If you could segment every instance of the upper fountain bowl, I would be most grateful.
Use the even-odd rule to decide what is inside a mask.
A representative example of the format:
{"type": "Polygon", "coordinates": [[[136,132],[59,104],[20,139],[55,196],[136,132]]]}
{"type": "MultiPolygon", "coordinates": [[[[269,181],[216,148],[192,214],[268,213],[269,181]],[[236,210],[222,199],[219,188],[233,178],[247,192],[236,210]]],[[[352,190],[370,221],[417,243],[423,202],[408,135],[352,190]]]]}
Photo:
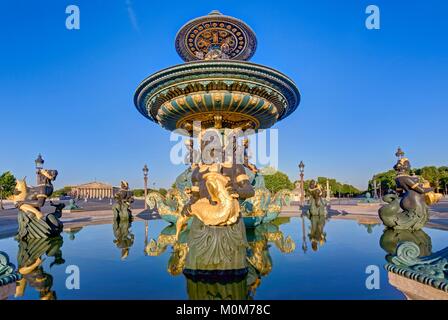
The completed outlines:
{"type": "Polygon", "coordinates": [[[257,43],[256,37],[254,32],[247,24],[240,20],[230,16],[223,15],[218,11],[214,10],[209,14],[189,21],[180,29],[176,36],[175,43],[176,51],[184,61],[207,60],[215,59],[218,56],[224,59],[239,60],[245,61],[250,59],[256,51],[257,43]]]}

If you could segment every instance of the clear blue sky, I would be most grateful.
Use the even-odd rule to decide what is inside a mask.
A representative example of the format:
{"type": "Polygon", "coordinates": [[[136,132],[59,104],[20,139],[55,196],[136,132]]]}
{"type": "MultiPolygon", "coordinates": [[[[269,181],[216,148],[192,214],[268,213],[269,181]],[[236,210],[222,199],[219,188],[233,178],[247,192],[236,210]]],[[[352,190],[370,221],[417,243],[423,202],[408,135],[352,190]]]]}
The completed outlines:
{"type": "Polygon", "coordinates": [[[170,164],[169,151],[173,144],[169,140],[169,133],[140,115],[133,106],[133,93],[140,81],[157,70],[182,62],[174,50],[174,38],[177,31],[187,20],[206,14],[215,9],[246,21],[257,33],[259,46],[252,61],[276,68],[294,79],[302,93],[302,103],[294,114],[276,125],[279,130],[279,167],[293,179],[297,177],[297,164],[301,159],[306,163],[306,177],[329,176],[363,187],[372,173],[389,169],[395,162],[394,152],[398,144],[404,149],[414,166],[433,165],[447,165],[448,145],[446,137],[448,79],[448,5],[446,1],[361,1],[284,1],[150,1],[138,0],[126,1],[74,0],[70,1],[3,1],[0,16],[0,128],[1,132],[0,171],[10,170],[19,177],[27,175],[34,183],[34,159],[39,152],[43,154],[47,167],[60,170],[57,186],[87,182],[95,179],[117,185],[122,178],[128,180],[133,188],[142,186],[141,169],[144,163],[149,165],[151,185],[155,181],[157,187],[168,187],[184,167],[170,164]],[[65,28],[65,7],[70,4],[79,5],[81,13],[81,30],[70,31],[65,28]],[[381,12],[381,30],[365,29],[365,7],[370,4],[379,5],[381,12]]]}

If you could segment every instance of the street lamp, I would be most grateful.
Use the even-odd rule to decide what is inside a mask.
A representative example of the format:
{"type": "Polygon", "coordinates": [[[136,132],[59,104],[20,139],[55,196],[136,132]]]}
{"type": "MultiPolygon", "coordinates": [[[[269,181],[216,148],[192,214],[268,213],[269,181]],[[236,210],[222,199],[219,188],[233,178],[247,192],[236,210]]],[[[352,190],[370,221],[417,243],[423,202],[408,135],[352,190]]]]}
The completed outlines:
{"type": "Polygon", "coordinates": [[[37,159],[36,157],[35,162],[36,174],[37,184],[39,184],[39,170],[43,169],[44,160],[39,152],[37,159]]]}
{"type": "Polygon", "coordinates": [[[147,195],[147,188],[148,176],[149,170],[146,164],[145,164],[142,170],[144,175],[144,208],[146,211],[147,207],[146,199],[147,195]]]}
{"type": "Polygon", "coordinates": [[[304,203],[304,169],[305,166],[302,160],[299,165],[298,165],[300,173],[301,191],[301,204],[303,207],[304,203]]]}

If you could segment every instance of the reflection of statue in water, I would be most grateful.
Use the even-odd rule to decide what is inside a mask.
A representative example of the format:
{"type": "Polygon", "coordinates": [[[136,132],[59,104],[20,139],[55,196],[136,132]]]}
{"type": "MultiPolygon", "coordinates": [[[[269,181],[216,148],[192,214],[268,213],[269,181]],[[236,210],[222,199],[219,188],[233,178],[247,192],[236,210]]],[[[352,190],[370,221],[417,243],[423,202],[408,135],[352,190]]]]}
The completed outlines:
{"type": "Polygon", "coordinates": [[[273,243],[282,253],[292,253],[295,249],[295,244],[290,236],[285,237],[276,224],[270,223],[265,223],[254,228],[245,228],[240,218],[237,223],[230,226],[207,226],[194,216],[189,227],[182,231],[177,240],[175,225],[171,224],[162,230],[157,240],[151,239],[145,248],[145,254],[149,256],[158,256],[164,253],[168,247],[172,246],[167,269],[168,273],[174,276],[183,273],[187,279],[187,290],[190,299],[250,299],[254,297],[256,290],[261,283],[262,277],[266,276],[272,271],[272,259],[270,255],[269,243],[273,243]]]}
{"type": "Polygon", "coordinates": [[[235,279],[229,278],[231,277],[226,277],[225,280],[211,282],[198,280],[191,278],[187,277],[187,290],[188,296],[190,300],[246,300],[249,298],[247,288],[247,281],[245,277],[235,277],[235,279]]]}
{"type": "Polygon", "coordinates": [[[56,292],[52,290],[53,283],[53,279],[52,275],[46,272],[42,265],[44,259],[42,257],[44,254],[48,257],[54,257],[54,261],[50,264],[50,268],[54,265],[60,265],[66,263],[62,256],[62,249],[63,241],[62,237],[54,237],[52,238],[43,238],[37,239],[19,240],[19,247],[17,260],[19,268],[18,271],[22,275],[22,279],[17,282],[16,293],[15,297],[21,297],[24,293],[27,284],[36,289],[39,293],[40,299],[45,300],[56,300],[56,292]]]}
{"type": "Polygon", "coordinates": [[[28,188],[25,179],[16,181],[16,186],[14,191],[13,200],[19,210],[18,217],[18,230],[17,239],[43,238],[57,236],[62,232],[63,225],[60,220],[64,206],[62,203],[55,205],[51,203],[55,208],[55,212],[45,215],[41,212],[41,208],[45,205],[46,200],[53,192],[53,186],[52,182],[56,179],[58,172],[54,170],[39,169],[38,172],[38,187],[28,188]]]}
{"type": "Polygon", "coordinates": [[[64,232],[69,235],[68,236],[70,240],[75,240],[75,235],[80,232],[83,228],[84,227],[71,227],[73,228],[65,229],[64,228],[64,232]]]}
{"type": "Polygon", "coordinates": [[[134,242],[134,235],[130,230],[132,223],[128,218],[124,220],[114,220],[113,225],[113,230],[115,238],[113,241],[116,244],[117,248],[121,249],[121,259],[123,260],[127,258],[129,254],[129,251],[132,246],[134,242]]]}
{"type": "Polygon", "coordinates": [[[145,255],[152,256],[158,256],[164,253],[168,246],[172,246],[172,251],[168,263],[168,269],[167,269],[170,274],[175,276],[181,274],[184,268],[185,264],[186,257],[188,250],[187,238],[188,238],[189,229],[184,230],[179,236],[179,239],[176,239],[176,228],[174,224],[170,224],[170,225],[164,228],[156,240],[152,239],[149,242],[145,247],[145,255]]]}
{"type": "Polygon", "coordinates": [[[250,298],[255,297],[256,289],[260,286],[262,278],[268,275],[272,270],[272,259],[270,253],[270,243],[272,243],[283,253],[292,253],[295,249],[295,242],[288,235],[285,239],[283,232],[280,231],[278,226],[272,223],[264,223],[254,228],[248,228],[246,231],[249,247],[248,254],[249,270],[247,278],[248,294],[250,298]]]}
{"type": "Polygon", "coordinates": [[[129,184],[125,181],[121,181],[120,189],[114,196],[116,203],[112,207],[113,212],[114,216],[114,220],[118,220],[122,221],[127,220],[132,220],[132,212],[130,206],[134,200],[133,196],[133,192],[129,190],[129,184]]]}
{"type": "Polygon", "coordinates": [[[310,231],[308,235],[313,251],[317,251],[318,250],[318,246],[322,246],[321,247],[325,244],[326,240],[326,233],[324,230],[326,220],[325,216],[317,215],[311,215],[313,216],[309,216],[310,222],[311,223],[310,227],[310,231]]]}
{"type": "Polygon", "coordinates": [[[367,233],[371,234],[373,231],[374,227],[381,225],[381,223],[357,223],[360,225],[366,228],[367,232],[367,233]]]}
{"type": "Polygon", "coordinates": [[[413,231],[405,230],[401,230],[385,229],[380,239],[380,245],[382,249],[388,253],[386,260],[390,261],[391,257],[396,253],[397,248],[400,243],[407,242],[411,242],[418,246],[419,250],[419,256],[422,257],[431,255],[432,251],[432,242],[430,236],[422,230],[413,231]]]}
{"type": "Polygon", "coordinates": [[[385,226],[399,230],[419,230],[423,228],[429,219],[429,211],[428,206],[437,203],[440,199],[442,195],[434,192],[427,182],[421,182],[418,176],[409,175],[411,167],[408,158],[400,158],[397,162],[394,168],[397,173],[396,182],[398,195],[394,194],[384,195],[383,200],[388,203],[379,209],[379,215],[385,226]]]}
{"type": "Polygon", "coordinates": [[[327,214],[326,204],[324,200],[323,199],[323,193],[322,188],[315,180],[311,180],[310,185],[309,191],[310,197],[310,206],[308,212],[309,216],[324,216],[324,218],[327,214]]]}

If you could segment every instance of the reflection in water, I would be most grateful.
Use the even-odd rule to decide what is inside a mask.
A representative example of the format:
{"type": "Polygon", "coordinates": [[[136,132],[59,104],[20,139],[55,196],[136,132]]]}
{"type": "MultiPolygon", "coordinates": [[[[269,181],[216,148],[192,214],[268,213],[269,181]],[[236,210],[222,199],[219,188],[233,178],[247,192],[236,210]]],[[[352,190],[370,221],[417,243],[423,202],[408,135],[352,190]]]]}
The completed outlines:
{"type": "Polygon", "coordinates": [[[321,248],[325,243],[326,241],[326,233],[324,230],[325,225],[326,221],[326,217],[325,216],[315,215],[311,215],[310,217],[309,215],[310,225],[310,231],[308,235],[308,237],[311,243],[311,246],[313,251],[317,251],[320,245],[321,248]]]}
{"type": "MultiPolygon", "coordinates": [[[[115,225],[114,234],[110,233],[111,225],[89,227],[76,235],[75,243],[67,240],[61,254],[62,238],[32,240],[17,242],[11,238],[8,242],[2,242],[1,248],[17,257],[13,262],[22,275],[23,280],[18,283],[17,297],[51,299],[64,297],[85,298],[139,298],[137,294],[131,296],[126,292],[130,283],[138,282],[138,288],[142,290],[153,285],[157,286],[151,298],[166,297],[183,297],[187,292],[190,299],[248,299],[271,296],[285,298],[309,297],[337,298],[345,290],[353,288],[366,279],[362,276],[339,281],[331,276],[309,277],[322,261],[321,257],[332,257],[331,266],[338,272],[350,272],[364,267],[363,260],[379,266],[385,263],[384,257],[387,251],[389,283],[381,286],[381,294],[387,294],[387,298],[404,298],[396,288],[410,297],[422,297],[415,293],[427,292],[427,284],[415,278],[432,281],[430,277],[447,275],[448,265],[440,262],[447,258],[447,251],[431,254],[431,251],[446,245],[444,232],[430,229],[416,232],[385,230],[378,244],[382,231],[376,228],[372,238],[353,221],[331,222],[319,225],[318,221],[304,225],[306,241],[315,230],[331,232],[332,240],[325,243],[326,247],[307,258],[296,257],[295,244],[287,235],[300,227],[300,218],[293,218],[299,224],[281,225],[279,230],[280,218],[255,228],[235,229],[246,234],[246,244],[239,255],[231,253],[236,249],[222,247],[235,259],[242,256],[244,261],[224,263],[229,266],[242,265],[241,273],[233,269],[225,270],[219,261],[215,263],[215,270],[202,270],[201,260],[211,259],[216,254],[204,251],[201,258],[188,255],[195,251],[201,257],[200,241],[195,241],[199,247],[189,252],[190,232],[194,233],[191,225],[180,234],[179,241],[175,240],[175,225],[167,226],[154,222],[148,228],[166,228],[145,246],[145,253],[150,256],[168,255],[160,259],[152,260],[151,264],[158,267],[162,264],[168,269],[168,273],[154,272],[143,280],[131,272],[124,278],[110,286],[104,283],[104,277],[119,273],[123,267],[135,270],[148,263],[145,258],[135,259],[126,267],[118,258],[114,261],[102,260],[109,265],[106,274],[97,267],[100,260],[92,261],[92,257],[100,257],[94,252],[106,252],[105,257],[118,252],[112,241],[118,234],[129,235],[130,225],[115,225]],[[72,264],[79,265],[91,275],[89,286],[78,292],[64,290],[66,276],[62,270],[54,265],[64,263],[64,258],[72,264]],[[334,287],[326,287],[333,294],[326,296],[319,293],[309,296],[315,288],[334,281],[334,287]],[[412,251],[402,250],[401,255],[395,252],[398,245],[409,242],[415,245],[412,251]],[[173,282],[186,282],[179,287],[166,288],[169,275],[177,275],[173,282]],[[356,258],[360,253],[360,260],[356,259],[338,259],[340,249],[356,258]],[[299,283],[303,283],[303,293],[295,296],[292,292],[299,283]],[[90,239],[92,235],[110,239],[92,244],[90,239]],[[195,271],[183,273],[186,266],[195,271]],[[355,233],[360,241],[351,242],[355,233]],[[103,293],[92,291],[93,288],[101,289],[103,293]],[[290,252],[295,252],[294,257],[285,255],[290,252]],[[86,251],[80,254],[79,247],[86,251]],[[164,292],[159,293],[157,288],[164,292]]],[[[210,236],[210,227],[199,225],[196,239],[205,239],[200,234],[210,236]]],[[[228,234],[219,235],[221,244],[229,245],[228,234]]],[[[373,297],[361,290],[356,292],[356,297],[373,297]]],[[[432,283],[443,283],[447,289],[448,280],[436,280],[432,283]]],[[[7,296],[14,295],[15,281],[7,296]]],[[[243,239],[234,234],[233,238],[243,239]]],[[[425,297],[432,298],[428,293],[425,297]]]]}
{"type": "Polygon", "coordinates": [[[359,226],[360,225],[366,228],[367,233],[372,234],[373,230],[376,226],[380,226],[382,224],[378,223],[373,223],[369,222],[367,223],[361,222],[359,222],[359,226]]]}
{"type": "Polygon", "coordinates": [[[64,232],[68,234],[69,239],[73,241],[74,239],[75,241],[75,235],[80,232],[83,228],[84,227],[74,227],[72,228],[66,228],[65,227],[64,232]]]}
{"type": "Polygon", "coordinates": [[[178,275],[183,273],[186,278],[188,295],[190,299],[250,299],[254,297],[256,289],[261,283],[261,278],[268,275],[272,269],[272,261],[269,251],[269,243],[273,243],[282,253],[292,253],[295,249],[295,244],[291,237],[284,237],[278,226],[272,223],[263,224],[256,227],[246,229],[242,219],[232,225],[223,227],[217,226],[208,226],[193,216],[191,225],[180,233],[179,240],[176,242],[176,225],[171,225],[162,230],[157,240],[151,239],[145,249],[145,253],[150,256],[158,256],[164,253],[169,245],[173,248],[168,263],[168,272],[172,275],[178,275]]]}
{"type": "Polygon", "coordinates": [[[113,230],[115,239],[113,241],[117,247],[121,249],[121,260],[125,260],[129,254],[129,251],[132,246],[134,242],[134,235],[130,230],[132,224],[130,220],[121,220],[117,219],[119,220],[114,220],[113,225],[113,230]]]}
{"type": "Polygon", "coordinates": [[[168,246],[172,246],[173,249],[170,256],[168,263],[168,273],[175,276],[181,274],[185,264],[186,255],[188,250],[188,247],[186,243],[187,239],[190,229],[183,230],[179,235],[179,239],[180,240],[176,241],[176,227],[173,223],[164,228],[158,237],[157,240],[151,239],[145,247],[144,254],[150,256],[158,256],[164,253],[168,247],[168,246]]]}
{"type": "Polygon", "coordinates": [[[19,297],[23,296],[26,286],[28,285],[38,291],[40,299],[45,300],[56,300],[56,292],[52,290],[53,282],[53,277],[43,269],[42,263],[44,259],[44,255],[55,258],[50,265],[50,269],[54,265],[60,265],[66,263],[62,256],[62,249],[63,241],[62,237],[54,237],[52,238],[31,239],[25,240],[19,240],[19,249],[17,258],[19,271],[23,278],[17,282],[16,293],[15,297],[19,297]]]}
{"type": "Polygon", "coordinates": [[[397,248],[400,243],[406,242],[411,242],[418,246],[420,250],[419,256],[422,257],[431,255],[432,251],[432,246],[431,237],[422,230],[413,231],[405,230],[397,230],[386,228],[383,233],[380,239],[380,245],[383,250],[387,252],[386,259],[389,263],[392,256],[395,255],[397,248]]]}

